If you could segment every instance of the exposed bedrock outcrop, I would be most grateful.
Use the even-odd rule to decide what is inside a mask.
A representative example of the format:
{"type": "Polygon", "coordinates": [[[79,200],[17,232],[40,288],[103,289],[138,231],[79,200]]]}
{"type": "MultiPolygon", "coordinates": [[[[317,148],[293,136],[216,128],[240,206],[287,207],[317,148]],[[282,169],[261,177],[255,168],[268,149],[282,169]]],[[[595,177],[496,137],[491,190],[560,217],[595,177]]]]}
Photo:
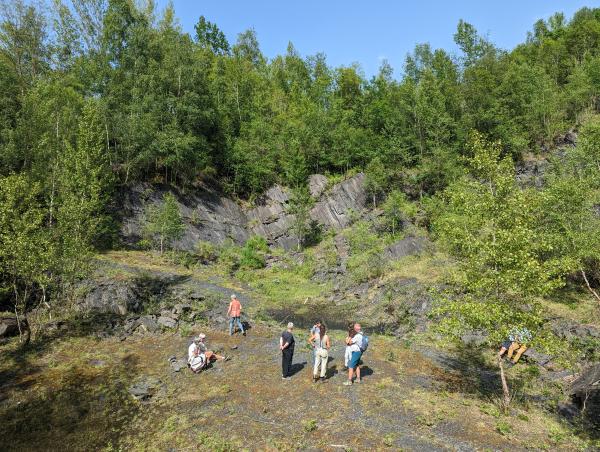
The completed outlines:
{"type": "MultiPolygon", "coordinates": [[[[291,230],[295,217],[290,214],[288,206],[290,195],[286,188],[278,185],[272,187],[250,207],[244,209],[234,200],[211,188],[204,188],[191,192],[185,193],[162,186],[156,186],[149,184],[137,184],[121,192],[121,235],[125,243],[134,245],[141,240],[144,221],[144,212],[148,205],[159,205],[168,191],[174,192],[186,226],[184,236],[174,244],[174,248],[192,251],[199,240],[220,244],[230,239],[239,244],[244,243],[250,235],[256,234],[265,237],[270,245],[289,249],[296,245],[296,239],[291,230]]],[[[367,206],[367,196],[365,186],[365,175],[360,173],[328,188],[327,179],[324,175],[312,175],[309,179],[309,189],[316,202],[310,212],[310,219],[325,229],[340,229],[348,226],[353,218],[365,213],[367,206]]]]}

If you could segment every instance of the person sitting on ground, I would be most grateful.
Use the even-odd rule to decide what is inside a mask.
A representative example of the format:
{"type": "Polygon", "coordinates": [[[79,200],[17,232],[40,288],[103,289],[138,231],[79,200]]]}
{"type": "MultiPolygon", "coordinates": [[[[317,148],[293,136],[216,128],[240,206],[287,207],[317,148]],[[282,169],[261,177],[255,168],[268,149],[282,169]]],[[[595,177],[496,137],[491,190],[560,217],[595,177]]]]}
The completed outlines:
{"type": "Polygon", "coordinates": [[[207,366],[210,362],[218,360],[227,360],[227,358],[208,350],[204,341],[206,336],[201,332],[188,347],[188,363],[190,368],[193,372],[198,373],[207,366]]]}
{"type": "Polygon", "coordinates": [[[282,333],[280,339],[280,350],[282,353],[282,378],[286,380],[291,379],[291,370],[292,366],[293,356],[295,345],[295,340],[293,334],[294,323],[290,322],[287,325],[287,330],[282,333]]]}
{"type": "Polygon", "coordinates": [[[527,328],[523,327],[524,328],[513,328],[509,334],[508,339],[503,343],[497,357],[501,358],[506,353],[509,360],[512,358],[512,363],[516,365],[522,355],[527,349],[532,337],[531,333],[527,328]]]}
{"type": "Polygon", "coordinates": [[[231,294],[231,301],[226,315],[230,318],[229,323],[229,336],[233,335],[235,323],[237,323],[238,328],[245,337],[246,333],[243,326],[240,320],[242,306],[235,294],[231,294]]]}
{"type": "Polygon", "coordinates": [[[344,370],[348,370],[348,365],[351,358],[352,351],[351,347],[348,343],[347,339],[349,338],[353,338],[356,333],[354,329],[354,322],[353,324],[352,322],[348,324],[348,334],[346,339],[346,343],[344,359],[344,370]]]}
{"type": "Polygon", "coordinates": [[[329,337],[326,333],[326,327],[324,324],[320,324],[318,331],[309,338],[309,342],[315,351],[315,359],[313,373],[313,381],[316,382],[319,380],[319,375],[318,371],[320,366],[320,376],[321,382],[325,382],[325,378],[327,370],[328,356],[328,351],[330,348],[330,341],[329,337]]]}
{"type": "Polygon", "coordinates": [[[354,335],[346,338],[346,344],[350,346],[351,356],[348,366],[348,380],[343,384],[347,386],[353,384],[354,380],[354,376],[356,376],[356,382],[361,383],[360,361],[362,356],[362,347],[363,335],[360,323],[354,323],[354,335]]]}

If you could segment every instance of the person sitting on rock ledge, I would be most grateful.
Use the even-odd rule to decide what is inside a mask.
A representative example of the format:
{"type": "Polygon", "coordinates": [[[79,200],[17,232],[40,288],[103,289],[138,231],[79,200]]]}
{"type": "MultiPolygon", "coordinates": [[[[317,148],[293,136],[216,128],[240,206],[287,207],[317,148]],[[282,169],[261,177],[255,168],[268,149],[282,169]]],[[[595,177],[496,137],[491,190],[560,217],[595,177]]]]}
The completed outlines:
{"type": "Polygon", "coordinates": [[[188,363],[190,368],[193,372],[198,373],[203,369],[211,362],[218,360],[226,360],[229,358],[217,354],[208,350],[204,340],[206,336],[202,333],[195,337],[188,349],[188,363]]]}
{"type": "Polygon", "coordinates": [[[532,334],[527,328],[523,327],[524,328],[513,328],[509,334],[508,338],[505,342],[504,341],[498,354],[500,359],[506,353],[509,360],[512,358],[512,363],[516,365],[522,355],[528,348],[527,344],[529,344],[532,338],[532,334]]]}

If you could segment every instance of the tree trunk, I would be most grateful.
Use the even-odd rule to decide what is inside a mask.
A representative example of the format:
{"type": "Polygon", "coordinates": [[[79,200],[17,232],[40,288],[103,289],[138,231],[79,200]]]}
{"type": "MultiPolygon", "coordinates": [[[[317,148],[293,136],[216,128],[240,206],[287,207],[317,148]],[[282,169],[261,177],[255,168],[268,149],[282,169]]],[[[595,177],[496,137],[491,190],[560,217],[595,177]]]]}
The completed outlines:
{"type": "Polygon", "coordinates": [[[500,371],[500,376],[502,385],[503,393],[503,408],[506,414],[508,410],[511,401],[510,394],[503,367],[502,358],[498,356],[498,363],[500,371]]]}
{"type": "Polygon", "coordinates": [[[588,289],[595,298],[599,301],[600,301],[600,296],[591,286],[588,279],[586,274],[584,270],[582,268],[580,271],[584,279],[586,285],[588,289]]]}

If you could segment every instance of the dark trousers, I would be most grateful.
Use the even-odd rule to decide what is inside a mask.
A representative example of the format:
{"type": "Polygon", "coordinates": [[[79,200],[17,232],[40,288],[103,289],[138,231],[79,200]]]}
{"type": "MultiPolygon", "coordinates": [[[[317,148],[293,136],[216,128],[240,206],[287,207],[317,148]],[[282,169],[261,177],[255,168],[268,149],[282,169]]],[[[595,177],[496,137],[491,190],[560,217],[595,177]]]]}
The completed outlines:
{"type": "Polygon", "coordinates": [[[287,377],[291,376],[291,370],[292,366],[293,354],[294,350],[292,349],[287,348],[282,351],[282,375],[283,377],[287,377]]]}

